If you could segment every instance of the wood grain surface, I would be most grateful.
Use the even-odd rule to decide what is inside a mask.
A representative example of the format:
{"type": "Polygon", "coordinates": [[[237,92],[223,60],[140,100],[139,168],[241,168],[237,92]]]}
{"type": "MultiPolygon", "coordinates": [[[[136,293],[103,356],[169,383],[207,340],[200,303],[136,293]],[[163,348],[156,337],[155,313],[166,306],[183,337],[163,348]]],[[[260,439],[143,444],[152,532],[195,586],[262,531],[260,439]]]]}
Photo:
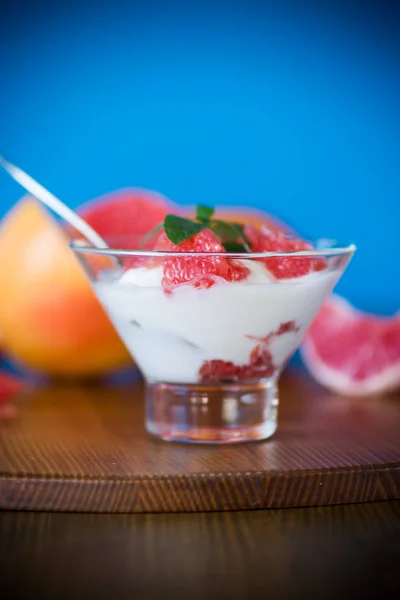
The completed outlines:
{"type": "Polygon", "coordinates": [[[27,395],[18,402],[19,418],[0,424],[0,508],[11,509],[100,512],[189,512],[311,506],[384,500],[400,498],[400,395],[354,399],[336,396],[322,389],[300,371],[289,371],[283,377],[280,388],[281,398],[278,433],[268,441],[244,445],[216,447],[173,444],[154,440],[144,432],[141,382],[128,387],[67,386],[43,388],[27,395]]]}
{"type": "Polygon", "coordinates": [[[0,512],[0,566],[2,599],[70,600],[75,599],[118,600],[185,599],[197,600],[308,599],[339,600],[355,598],[384,600],[399,598],[400,580],[398,574],[400,551],[400,501],[323,507],[222,513],[128,515],[21,512],[0,512]]]}

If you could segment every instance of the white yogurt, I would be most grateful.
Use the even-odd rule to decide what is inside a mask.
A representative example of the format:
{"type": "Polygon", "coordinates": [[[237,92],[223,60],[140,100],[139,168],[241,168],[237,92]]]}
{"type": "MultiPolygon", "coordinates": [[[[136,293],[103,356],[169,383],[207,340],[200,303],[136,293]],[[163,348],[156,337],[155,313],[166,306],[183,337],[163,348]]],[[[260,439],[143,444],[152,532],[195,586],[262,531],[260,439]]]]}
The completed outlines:
{"type": "Polygon", "coordinates": [[[189,383],[199,383],[199,370],[204,362],[218,359],[240,365],[248,364],[251,352],[259,342],[247,336],[263,337],[278,329],[281,324],[293,320],[300,330],[273,338],[269,347],[275,366],[283,365],[300,343],[305,332],[324,299],[332,290],[340,275],[337,271],[327,270],[288,280],[274,281],[261,261],[241,260],[250,271],[249,277],[244,281],[232,283],[221,280],[209,289],[197,289],[188,284],[175,287],[171,295],[166,295],[161,285],[163,267],[149,269],[142,267],[130,269],[117,281],[95,283],[95,289],[119,334],[147,379],[152,382],[189,383]]]}

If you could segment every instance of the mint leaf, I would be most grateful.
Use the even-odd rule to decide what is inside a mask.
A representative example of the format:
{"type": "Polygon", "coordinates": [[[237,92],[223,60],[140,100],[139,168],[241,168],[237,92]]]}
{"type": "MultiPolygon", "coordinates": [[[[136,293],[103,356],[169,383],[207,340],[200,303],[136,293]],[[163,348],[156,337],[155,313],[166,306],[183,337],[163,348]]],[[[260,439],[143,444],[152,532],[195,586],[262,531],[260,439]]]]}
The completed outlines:
{"type": "Polygon", "coordinates": [[[164,222],[164,228],[168,239],[177,245],[188,239],[194,235],[205,229],[205,225],[201,223],[197,223],[188,219],[174,215],[166,215],[164,222]]]}
{"type": "Polygon", "coordinates": [[[203,223],[207,223],[214,213],[215,209],[204,205],[197,205],[196,210],[196,219],[201,222],[203,223]]]}
{"type": "Polygon", "coordinates": [[[240,235],[235,227],[230,223],[223,221],[214,219],[210,224],[210,227],[216,236],[224,240],[232,241],[236,241],[240,235]]]}
{"type": "Polygon", "coordinates": [[[245,236],[244,225],[211,218],[214,213],[214,208],[199,204],[196,208],[196,221],[176,215],[170,214],[165,217],[164,223],[158,225],[144,237],[141,243],[141,247],[150,239],[163,227],[168,238],[172,242],[176,245],[178,245],[207,228],[211,229],[215,235],[223,245],[226,251],[236,253],[251,252],[251,244],[246,235],[245,236]]]}
{"type": "Polygon", "coordinates": [[[234,227],[240,232],[240,236],[245,243],[245,244],[248,248],[247,251],[250,252],[251,250],[251,243],[249,239],[246,235],[244,229],[245,231],[245,227],[243,224],[233,223],[234,227]]]}
{"type": "Polygon", "coordinates": [[[251,251],[250,243],[244,233],[244,226],[239,224],[227,222],[220,220],[215,219],[210,222],[210,227],[217,236],[224,241],[229,242],[235,242],[242,241],[243,245],[244,251],[249,252],[251,251]]]}
{"type": "Polygon", "coordinates": [[[243,245],[239,243],[235,242],[224,242],[223,245],[226,251],[232,253],[243,253],[247,252],[246,247],[243,245]]]}

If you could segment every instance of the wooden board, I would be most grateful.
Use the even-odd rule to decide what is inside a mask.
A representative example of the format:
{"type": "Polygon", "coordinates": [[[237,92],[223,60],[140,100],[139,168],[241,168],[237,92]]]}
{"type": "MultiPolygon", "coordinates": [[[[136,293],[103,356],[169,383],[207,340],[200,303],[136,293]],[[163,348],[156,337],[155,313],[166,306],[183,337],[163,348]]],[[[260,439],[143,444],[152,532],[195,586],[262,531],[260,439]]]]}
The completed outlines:
{"type": "Polygon", "coordinates": [[[289,371],[283,377],[280,388],[280,424],[277,434],[267,442],[221,447],[172,444],[154,440],[144,432],[141,382],[125,387],[68,386],[47,388],[30,393],[18,402],[19,418],[0,424],[0,508],[7,509],[106,512],[165,512],[234,510],[324,505],[374,501],[400,498],[400,395],[354,399],[336,396],[318,386],[300,371],[289,371]]]}

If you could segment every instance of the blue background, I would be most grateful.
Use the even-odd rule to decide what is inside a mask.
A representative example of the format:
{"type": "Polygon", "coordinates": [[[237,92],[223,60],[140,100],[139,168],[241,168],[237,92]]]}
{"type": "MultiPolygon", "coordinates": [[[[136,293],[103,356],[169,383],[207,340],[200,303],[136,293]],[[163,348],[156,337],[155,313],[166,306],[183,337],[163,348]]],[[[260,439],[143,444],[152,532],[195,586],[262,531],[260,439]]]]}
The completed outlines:
{"type": "MultiPolygon", "coordinates": [[[[359,8],[351,2],[252,2],[130,2],[130,6],[117,2],[77,3],[10,2],[1,17],[0,118],[0,148],[9,157],[72,206],[116,188],[140,185],[158,190],[180,203],[250,204],[279,215],[305,234],[356,242],[359,250],[337,290],[362,308],[388,314],[400,309],[398,233],[400,217],[400,113],[398,15],[390,3],[361,3],[359,8]]],[[[0,214],[4,214],[21,195],[21,189],[0,172],[0,214]]]]}

